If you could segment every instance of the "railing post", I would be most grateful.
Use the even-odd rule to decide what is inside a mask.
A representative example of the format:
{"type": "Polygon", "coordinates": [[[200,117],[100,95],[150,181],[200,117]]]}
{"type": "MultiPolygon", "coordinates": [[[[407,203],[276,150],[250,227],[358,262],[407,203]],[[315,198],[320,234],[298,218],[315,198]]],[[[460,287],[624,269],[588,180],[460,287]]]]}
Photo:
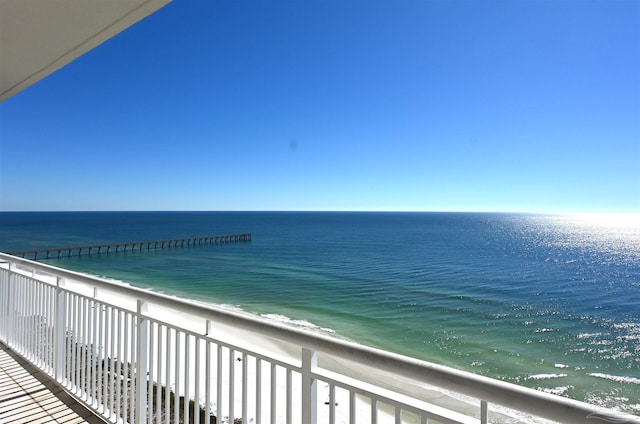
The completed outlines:
{"type": "Polygon", "coordinates": [[[317,416],[317,383],[316,379],[312,377],[312,370],[317,367],[317,354],[316,352],[306,348],[302,348],[302,423],[307,424],[316,424],[317,416]]]}
{"type": "Polygon", "coordinates": [[[63,383],[64,378],[65,350],[66,342],[65,344],[66,326],[65,320],[66,314],[66,298],[64,290],[63,291],[65,281],[63,277],[57,277],[55,305],[54,342],[54,367],[55,365],[54,376],[57,382],[63,383]]]}
{"type": "Polygon", "coordinates": [[[147,420],[147,392],[148,388],[147,384],[148,362],[148,340],[149,320],[145,316],[148,309],[148,304],[141,300],[137,300],[137,314],[136,353],[135,382],[136,389],[135,410],[136,418],[134,422],[144,424],[147,420]]]}

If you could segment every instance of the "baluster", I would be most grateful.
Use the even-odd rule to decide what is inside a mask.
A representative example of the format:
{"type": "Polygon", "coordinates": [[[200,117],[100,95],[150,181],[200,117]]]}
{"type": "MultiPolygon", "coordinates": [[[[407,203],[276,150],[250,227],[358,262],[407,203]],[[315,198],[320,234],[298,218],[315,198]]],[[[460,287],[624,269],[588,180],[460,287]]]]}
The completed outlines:
{"type": "Polygon", "coordinates": [[[487,401],[483,400],[481,400],[480,407],[480,420],[481,424],[487,424],[488,422],[488,405],[487,401]]]}
{"type": "Polygon", "coordinates": [[[147,405],[147,373],[149,364],[147,363],[148,357],[147,351],[149,340],[149,320],[145,315],[148,310],[148,304],[141,300],[137,300],[137,314],[136,347],[135,345],[136,359],[135,375],[136,403],[135,407],[136,417],[135,422],[142,424],[146,421],[147,405]]]}

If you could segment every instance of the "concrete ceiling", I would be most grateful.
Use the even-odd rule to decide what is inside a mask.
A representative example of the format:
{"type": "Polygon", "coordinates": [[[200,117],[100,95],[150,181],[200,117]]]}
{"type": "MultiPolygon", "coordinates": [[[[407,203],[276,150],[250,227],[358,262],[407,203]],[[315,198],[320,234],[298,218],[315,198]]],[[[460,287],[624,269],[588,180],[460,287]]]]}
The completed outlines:
{"type": "Polygon", "coordinates": [[[171,0],[0,0],[0,101],[3,101],[66,65],[75,59],[167,4],[171,0]]]}

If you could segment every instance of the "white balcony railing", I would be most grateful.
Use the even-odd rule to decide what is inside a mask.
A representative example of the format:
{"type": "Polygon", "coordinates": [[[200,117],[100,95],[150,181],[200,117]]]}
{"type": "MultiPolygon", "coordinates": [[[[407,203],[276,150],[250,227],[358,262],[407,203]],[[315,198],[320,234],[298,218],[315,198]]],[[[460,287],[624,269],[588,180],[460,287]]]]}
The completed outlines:
{"type": "Polygon", "coordinates": [[[560,422],[595,422],[640,423],[640,418],[492,379],[268,321],[239,312],[217,308],[119,284],[0,253],[0,341],[51,376],[69,392],[107,420],[114,422],[149,423],[337,423],[424,423],[433,421],[447,423],[528,422],[542,418],[560,422]]]}

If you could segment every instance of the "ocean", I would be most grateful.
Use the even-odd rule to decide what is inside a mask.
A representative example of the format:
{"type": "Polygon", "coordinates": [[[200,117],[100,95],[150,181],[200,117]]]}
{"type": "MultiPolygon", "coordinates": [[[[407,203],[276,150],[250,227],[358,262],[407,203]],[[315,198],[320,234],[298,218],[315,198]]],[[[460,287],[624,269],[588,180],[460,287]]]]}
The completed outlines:
{"type": "Polygon", "coordinates": [[[474,213],[208,212],[106,212],[24,213],[0,212],[0,252],[251,232],[252,242],[86,256],[46,260],[52,265],[120,280],[132,285],[164,293],[224,305],[319,332],[602,406],[640,415],[640,215],[546,215],[474,213]]]}

